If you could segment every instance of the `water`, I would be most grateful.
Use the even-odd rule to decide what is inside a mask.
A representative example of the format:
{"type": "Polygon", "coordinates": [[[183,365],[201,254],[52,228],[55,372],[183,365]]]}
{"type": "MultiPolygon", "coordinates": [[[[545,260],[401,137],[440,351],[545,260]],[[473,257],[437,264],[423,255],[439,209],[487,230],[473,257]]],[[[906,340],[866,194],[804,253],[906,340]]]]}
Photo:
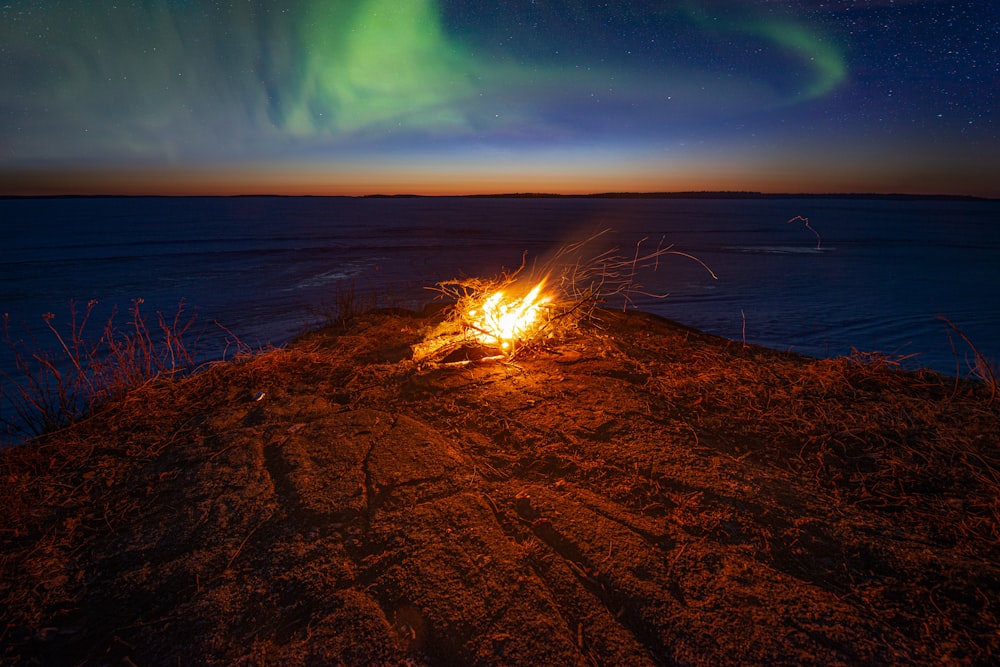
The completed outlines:
{"type": "MultiPolygon", "coordinates": [[[[657,270],[640,276],[648,293],[670,293],[666,298],[635,297],[636,306],[715,334],[816,356],[838,356],[856,350],[915,356],[906,364],[965,374],[970,351],[935,317],[944,316],[960,328],[987,358],[1000,361],[1000,226],[1000,202],[953,201],[625,199],[371,198],[85,198],[0,200],[0,310],[42,332],[41,313],[55,312],[57,324],[66,325],[68,301],[99,300],[102,318],[114,304],[124,313],[135,298],[143,298],[143,312],[173,315],[181,300],[203,325],[200,346],[203,356],[220,355],[233,340],[214,321],[249,345],[280,344],[317,322],[315,311],[334,304],[338,291],[375,292],[385,304],[419,307],[435,296],[425,288],[445,279],[464,276],[490,277],[519,265],[523,254],[542,260],[557,249],[605,228],[614,230],[594,243],[595,251],[615,244],[628,254],[645,237],[642,249],[653,250],[662,238],[676,250],[696,256],[716,273],[717,281],[700,264],[680,255],[665,256],[657,270]]],[[[10,370],[9,350],[0,351],[0,368],[10,370]]]]}

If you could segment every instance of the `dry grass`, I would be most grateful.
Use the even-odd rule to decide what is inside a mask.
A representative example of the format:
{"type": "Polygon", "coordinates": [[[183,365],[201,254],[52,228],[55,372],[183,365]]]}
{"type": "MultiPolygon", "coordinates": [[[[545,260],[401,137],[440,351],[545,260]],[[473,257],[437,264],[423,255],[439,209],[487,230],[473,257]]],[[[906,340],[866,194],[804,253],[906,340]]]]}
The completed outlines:
{"type": "Polygon", "coordinates": [[[186,312],[182,301],[170,319],[158,311],[153,325],[141,311],[142,298],[132,302],[127,321],[120,325],[116,320],[117,312],[114,308],[102,327],[94,333],[91,326],[97,301],[91,300],[81,312],[74,302],[70,302],[68,320],[61,328],[52,312],[42,316],[47,336],[45,341],[37,337],[26,324],[16,328],[7,314],[3,319],[3,342],[9,350],[14,363],[14,374],[0,371],[0,402],[8,413],[0,413],[0,425],[9,440],[35,436],[64,427],[108,402],[122,397],[129,391],[158,377],[170,376],[193,367],[194,351],[190,336],[196,317],[186,312]]]}
{"type": "MultiPolygon", "coordinates": [[[[995,400],[1000,379],[996,364],[990,362],[978,349],[964,332],[955,324],[943,316],[936,318],[942,322],[969,347],[973,355],[973,360],[969,365],[971,374],[987,383],[991,390],[990,401],[995,400]]],[[[961,375],[960,363],[956,371],[956,376],[961,375]]],[[[957,364],[959,355],[956,349],[955,354],[957,364]]]]}

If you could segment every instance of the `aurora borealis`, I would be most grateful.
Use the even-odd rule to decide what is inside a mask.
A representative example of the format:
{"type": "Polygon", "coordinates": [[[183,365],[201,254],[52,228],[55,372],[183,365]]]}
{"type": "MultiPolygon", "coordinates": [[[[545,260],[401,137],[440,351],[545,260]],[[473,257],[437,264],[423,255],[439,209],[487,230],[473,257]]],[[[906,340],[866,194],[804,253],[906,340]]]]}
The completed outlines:
{"type": "Polygon", "coordinates": [[[65,193],[237,194],[243,193],[314,194],[759,190],[767,192],[906,192],[1000,196],[996,92],[1000,85],[1000,13],[995,2],[718,0],[669,2],[459,2],[454,0],[142,1],[129,2],[40,0],[0,4],[0,194],[65,193]]]}

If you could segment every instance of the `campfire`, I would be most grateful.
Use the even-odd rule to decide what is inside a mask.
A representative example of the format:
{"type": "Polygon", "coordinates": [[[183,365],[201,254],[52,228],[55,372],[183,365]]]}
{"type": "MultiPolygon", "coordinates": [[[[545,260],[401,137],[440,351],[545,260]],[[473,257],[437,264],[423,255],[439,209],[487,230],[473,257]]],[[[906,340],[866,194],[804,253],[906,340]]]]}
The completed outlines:
{"type": "Polygon", "coordinates": [[[418,362],[467,363],[480,361],[509,360],[549,339],[575,328],[581,319],[593,317],[597,305],[616,300],[624,307],[630,306],[634,295],[663,298],[668,295],[650,293],[636,280],[640,272],[657,270],[661,258],[666,255],[679,255],[700,263],[713,278],[718,278],[701,260],[660,243],[653,251],[642,251],[641,246],[647,239],[639,240],[632,255],[622,255],[616,247],[593,254],[587,254],[592,242],[610,231],[605,230],[583,241],[563,247],[539,269],[525,273],[525,259],[517,271],[492,280],[474,278],[441,282],[434,289],[453,303],[446,319],[419,344],[414,347],[413,359],[418,362]]]}
{"type": "Polygon", "coordinates": [[[458,363],[512,359],[528,347],[550,333],[553,324],[565,306],[557,300],[555,292],[546,291],[546,281],[517,281],[515,275],[492,281],[476,279],[440,283],[436,289],[455,301],[446,320],[426,338],[424,342],[414,348],[414,360],[419,361],[431,360],[458,363]]]}

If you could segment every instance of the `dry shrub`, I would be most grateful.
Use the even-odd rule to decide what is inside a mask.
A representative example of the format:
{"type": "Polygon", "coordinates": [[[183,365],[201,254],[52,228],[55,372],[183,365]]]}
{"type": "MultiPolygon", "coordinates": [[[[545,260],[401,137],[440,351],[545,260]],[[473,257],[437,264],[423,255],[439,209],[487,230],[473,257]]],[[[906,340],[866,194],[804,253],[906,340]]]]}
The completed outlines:
{"type": "Polygon", "coordinates": [[[318,325],[322,327],[343,327],[347,325],[359,315],[377,307],[377,300],[372,292],[364,296],[358,289],[355,281],[351,280],[348,284],[340,284],[333,290],[332,299],[306,309],[312,315],[318,325]]]}
{"type": "Polygon", "coordinates": [[[9,348],[13,362],[14,374],[0,371],[0,403],[4,408],[0,421],[6,438],[12,440],[39,435],[66,426],[105,403],[123,396],[132,389],[164,374],[171,375],[193,367],[193,351],[185,339],[196,318],[186,312],[182,301],[171,319],[157,311],[155,325],[150,325],[140,310],[143,299],[135,299],[129,311],[129,319],[120,327],[116,322],[116,308],[95,337],[88,328],[97,303],[96,299],[89,301],[82,313],[70,302],[68,324],[61,330],[53,313],[45,313],[42,318],[51,337],[49,344],[43,344],[25,324],[18,333],[6,313],[3,319],[3,343],[9,348]]]}

